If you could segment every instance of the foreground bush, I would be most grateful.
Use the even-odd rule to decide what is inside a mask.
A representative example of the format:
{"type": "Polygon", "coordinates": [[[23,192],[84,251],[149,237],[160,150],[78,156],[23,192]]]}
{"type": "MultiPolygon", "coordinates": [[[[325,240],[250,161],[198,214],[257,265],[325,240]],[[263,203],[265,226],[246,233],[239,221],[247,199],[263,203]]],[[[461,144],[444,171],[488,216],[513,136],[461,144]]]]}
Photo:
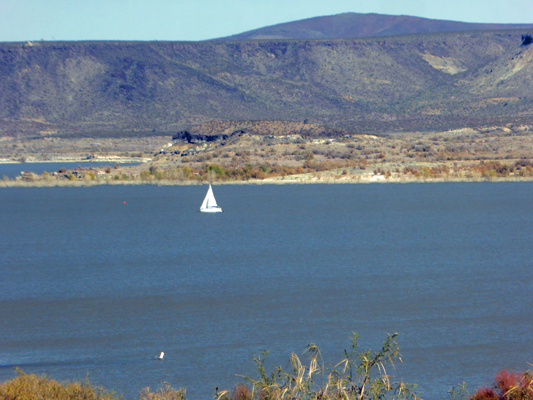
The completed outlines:
{"type": "Polygon", "coordinates": [[[369,350],[358,352],[357,347],[357,335],[353,334],[351,352],[345,351],[345,358],[330,370],[326,370],[320,351],[316,345],[310,344],[305,352],[309,354],[309,365],[304,366],[295,354],[291,354],[289,370],[285,371],[281,366],[276,368],[269,374],[265,371],[264,363],[267,352],[254,359],[259,375],[257,379],[246,377],[247,381],[251,384],[251,391],[247,386],[239,385],[231,392],[227,391],[217,392],[217,400],[340,400],[411,399],[415,400],[419,398],[414,391],[417,385],[407,384],[401,381],[392,381],[392,376],[388,374],[387,368],[394,367],[394,360],[401,361],[398,345],[396,341],[397,334],[388,335],[380,350],[376,352],[369,350]]]}
{"type": "Polygon", "coordinates": [[[172,388],[169,383],[165,383],[158,391],[154,392],[150,392],[150,388],[148,387],[142,390],[140,394],[139,400],[185,400],[185,396],[186,392],[185,389],[181,389],[181,388],[177,390],[172,388]]]}
{"type": "MultiPolygon", "coordinates": [[[[40,376],[33,374],[27,374],[17,368],[18,376],[1,384],[0,385],[0,400],[119,400],[121,397],[114,392],[108,391],[100,387],[93,386],[87,379],[81,382],[59,382],[44,375],[40,376]]],[[[167,383],[165,383],[156,391],[152,393],[149,387],[142,389],[138,398],[140,400],[185,400],[186,389],[174,389],[167,383]]]]}
{"type": "Polygon", "coordinates": [[[521,373],[510,372],[506,370],[502,370],[496,374],[493,386],[479,389],[470,398],[470,400],[533,400],[533,372],[528,371],[521,373]]]}
{"type": "Polygon", "coordinates": [[[0,385],[0,400],[104,400],[117,400],[120,398],[116,393],[108,391],[100,387],[96,387],[90,384],[88,380],[80,382],[59,382],[44,376],[38,376],[34,374],[27,374],[17,368],[18,376],[0,385]]]}
{"type": "MultiPolygon", "coordinates": [[[[254,359],[258,374],[257,378],[245,377],[250,386],[239,384],[231,392],[226,390],[219,392],[217,387],[215,398],[219,400],[379,400],[383,399],[400,400],[419,400],[415,385],[393,380],[387,369],[394,368],[394,360],[401,360],[396,340],[397,334],[388,335],[379,351],[373,353],[371,350],[357,351],[357,335],[353,334],[351,351],[344,350],[345,358],[332,368],[325,368],[321,354],[316,344],[310,344],[305,352],[309,354],[309,365],[303,365],[297,355],[291,354],[288,370],[284,370],[280,365],[268,374],[264,365],[268,352],[264,352],[254,359]]],[[[16,368],[19,376],[0,384],[0,400],[117,400],[121,397],[115,393],[92,385],[87,379],[81,382],[58,382],[43,375],[27,374],[16,368]]],[[[514,373],[503,370],[496,374],[493,385],[479,389],[471,396],[466,389],[465,383],[449,390],[452,400],[533,400],[533,372],[514,373]]],[[[185,400],[186,389],[173,389],[168,383],[164,383],[157,391],[153,392],[148,387],[140,391],[138,400],[185,400]]]]}

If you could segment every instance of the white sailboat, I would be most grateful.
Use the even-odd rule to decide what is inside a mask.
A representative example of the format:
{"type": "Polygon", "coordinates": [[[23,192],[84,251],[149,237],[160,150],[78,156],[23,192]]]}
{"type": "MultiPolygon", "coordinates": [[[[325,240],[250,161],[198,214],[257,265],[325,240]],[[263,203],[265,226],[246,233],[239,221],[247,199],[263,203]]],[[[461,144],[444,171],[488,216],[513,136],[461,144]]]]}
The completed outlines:
{"type": "Polygon", "coordinates": [[[211,185],[210,183],[209,188],[200,208],[201,213],[202,212],[210,212],[208,213],[222,212],[222,209],[217,205],[212,189],[211,185]]]}

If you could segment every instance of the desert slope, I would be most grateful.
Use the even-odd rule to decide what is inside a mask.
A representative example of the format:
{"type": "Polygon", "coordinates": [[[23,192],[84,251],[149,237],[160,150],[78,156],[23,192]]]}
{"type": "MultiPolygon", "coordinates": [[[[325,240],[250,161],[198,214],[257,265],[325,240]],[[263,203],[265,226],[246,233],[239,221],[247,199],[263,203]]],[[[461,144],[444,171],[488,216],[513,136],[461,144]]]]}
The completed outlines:
{"type": "Polygon", "coordinates": [[[180,42],[68,42],[0,43],[0,136],[116,134],[134,136],[165,132],[169,134],[211,120],[279,120],[304,121],[366,133],[442,130],[468,126],[533,122],[532,100],[533,46],[522,46],[522,36],[531,31],[513,31],[445,33],[365,39],[180,42]]]}

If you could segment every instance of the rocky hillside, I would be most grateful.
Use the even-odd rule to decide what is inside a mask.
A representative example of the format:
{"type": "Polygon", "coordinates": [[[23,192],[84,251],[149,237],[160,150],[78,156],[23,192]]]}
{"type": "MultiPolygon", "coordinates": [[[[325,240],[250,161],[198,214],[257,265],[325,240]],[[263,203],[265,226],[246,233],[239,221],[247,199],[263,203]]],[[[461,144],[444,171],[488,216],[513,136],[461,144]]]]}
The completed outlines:
{"type": "Polygon", "coordinates": [[[525,44],[523,38],[533,31],[513,31],[445,33],[363,39],[176,42],[49,42],[0,44],[0,137],[98,135],[138,137],[161,134],[170,136],[196,125],[214,120],[278,120],[306,122],[363,133],[446,130],[461,127],[510,123],[533,124],[532,94],[533,90],[533,46],[525,44]]]}

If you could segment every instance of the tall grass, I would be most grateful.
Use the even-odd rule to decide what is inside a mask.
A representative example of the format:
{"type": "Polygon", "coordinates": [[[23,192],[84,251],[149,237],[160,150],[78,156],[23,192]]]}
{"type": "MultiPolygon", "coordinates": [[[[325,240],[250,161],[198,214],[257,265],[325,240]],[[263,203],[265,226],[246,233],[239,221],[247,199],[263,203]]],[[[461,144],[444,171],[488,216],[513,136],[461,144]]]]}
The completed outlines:
{"type": "Polygon", "coordinates": [[[144,388],[140,393],[139,400],[185,400],[186,389],[181,388],[177,390],[172,388],[169,383],[165,383],[155,392],[151,392],[149,387],[144,388]]]}
{"type": "Polygon", "coordinates": [[[341,400],[408,399],[417,400],[416,385],[394,380],[390,372],[395,369],[394,361],[401,361],[398,344],[396,340],[397,334],[388,335],[379,351],[375,352],[371,350],[358,351],[357,334],[353,333],[351,350],[344,350],[345,358],[331,369],[326,368],[319,348],[314,344],[309,345],[306,352],[309,356],[309,363],[304,365],[296,354],[291,354],[288,370],[283,370],[282,366],[275,368],[273,372],[267,373],[264,364],[268,352],[264,352],[254,359],[258,374],[257,378],[245,377],[246,381],[251,385],[251,389],[242,385],[238,386],[231,392],[226,390],[216,393],[217,400],[341,400]]]}

